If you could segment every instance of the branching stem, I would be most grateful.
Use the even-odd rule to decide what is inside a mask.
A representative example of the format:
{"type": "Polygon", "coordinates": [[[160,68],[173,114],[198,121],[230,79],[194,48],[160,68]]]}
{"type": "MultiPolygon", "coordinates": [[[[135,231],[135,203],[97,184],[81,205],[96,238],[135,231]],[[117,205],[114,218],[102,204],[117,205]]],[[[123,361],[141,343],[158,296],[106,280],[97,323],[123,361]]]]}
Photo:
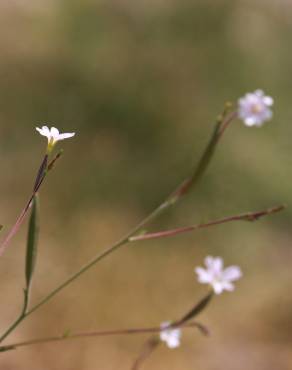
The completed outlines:
{"type": "MultiPolygon", "coordinates": [[[[122,329],[114,330],[104,330],[98,331],[82,332],[70,334],[65,334],[67,333],[61,335],[34,339],[26,341],[9,344],[4,346],[0,346],[0,352],[4,352],[10,350],[16,349],[20,347],[24,347],[34,345],[48,343],[56,342],[75,339],[97,337],[127,335],[149,334],[158,333],[161,331],[161,327],[145,327],[143,328],[122,329]]],[[[203,335],[207,335],[208,331],[202,324],[195,322],[191,322],[189,323],[185,323],[181,325],[177,325],[176,327],[185,328],[197,328],[203,335]]]]}

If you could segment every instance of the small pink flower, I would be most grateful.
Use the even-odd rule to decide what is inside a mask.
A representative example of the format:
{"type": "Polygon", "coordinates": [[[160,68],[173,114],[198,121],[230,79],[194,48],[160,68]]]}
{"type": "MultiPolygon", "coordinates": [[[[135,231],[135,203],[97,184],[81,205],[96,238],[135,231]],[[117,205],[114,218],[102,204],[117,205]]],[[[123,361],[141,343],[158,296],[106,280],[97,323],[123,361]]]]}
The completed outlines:
{"type": "Polygon", "coordinates": [[[163,322],[160,327],[161,327],[160,338],[161,341],[165,342],[168,347],[172,349],[180,346],[181,332],[181,330],[177,328],[173,328],[175,329],[169,328],[169,327],[171,323],[169,322],[163,322]]]}
{"type": "Polygon", "coordinates": [[[48,141],[48,151],[51,151],[54,146],[58,141],[73,137],[76,134],[74,133],[63,133],[61,134],[57,128],[53,127],[52,126],[50,130],[47,126],[42,126],[42,128],[40,128],[36,127],[36,130],[43,136],[47,137],[48,141]]]}
{"type": "Polygon", "coordinates": [[[252,93],[248,93],[243,97],[238,100],[238,117],[243,121],[246,126],[255,126],[260,127],[266,121],[271,119],[273,114],[270,108],[273,104],[273,98],[269,96],[266,96],[262,90],[257,90],[252,93]]]}
{"type": "Polygon", "coordinates": [[[223,262],[222,258],[218,257],[213,257],[209,256],[205,258],[205,264],[207,268],[197,267],[195,268],[195,272],[198,274],[198,282],[211,285],[216,295],[217,294],[221,294],[225,290],[230,291],[234,291],[234,286],[232,282],[237,280],[242,277],[241,269],[237,266],[230,266],[223,270],[223,262]]]}

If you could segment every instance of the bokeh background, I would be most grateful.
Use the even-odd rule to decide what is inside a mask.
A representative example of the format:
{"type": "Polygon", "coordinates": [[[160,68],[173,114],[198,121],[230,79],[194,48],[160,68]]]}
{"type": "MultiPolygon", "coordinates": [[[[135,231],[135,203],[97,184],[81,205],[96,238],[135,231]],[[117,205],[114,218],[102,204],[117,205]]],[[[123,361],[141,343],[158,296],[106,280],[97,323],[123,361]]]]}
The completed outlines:
{"type": "MultiPolygon", "coordinates": [[[[222,256],[227,264],[239,264],[244,272],[244,279],[238,282],[235,293],[218,296],[199,318],[212,332],[211,338],[204,338],[195,331],[186,330],[183,335],[183,346],[173,351],[161,346],[145,364],[144,369],[260,370],[292,370],[292,303],[291,288],[292,238],[291,139],[292,135],[291,90],[291,62],[292,2],[287,0],[215,0],[50,0],[0,0],[0,162],[2,179],[0,183],[0,220],[5,226],[2,238],[12,225],[30,193],[34,177],[46,145],[34,128],[43,124],[54,125],[64,132],[76,131],[76,137],[61,144],[66,153],[41,190],[41,234],[37,269],[32,300],[36,302],[65,278],[94,255],[125,233],[156,206],[189,172],[209,138],[217,115],[226,100],[235,101],[247,92],[261,88],[275,99],[274,118],[261,129],[248,128],[236,121],[225,134],[207,174],[196,190],[152,225],[151,230],[182,226],[283,203],[288,205],[286,212],[252,223],[233,223],[163,240],[134,243],[125,247],[101,263],[57,296],[20,326],[5,342],[10,342],[71,331],[149,326],[178,317],[206,293],[206,287],[198,285],[193,269],[202,263],[206,255],[222,256]]],[[[65,343],[41,345],[0,354],[0,370],[58,370],[129,369],[148,336],[88,339],[65,343]]],[[[0,324],[2,332],[14,319],[21,308],[26,229],[24,224],[0,262],[1,315],[0,324]]]]}

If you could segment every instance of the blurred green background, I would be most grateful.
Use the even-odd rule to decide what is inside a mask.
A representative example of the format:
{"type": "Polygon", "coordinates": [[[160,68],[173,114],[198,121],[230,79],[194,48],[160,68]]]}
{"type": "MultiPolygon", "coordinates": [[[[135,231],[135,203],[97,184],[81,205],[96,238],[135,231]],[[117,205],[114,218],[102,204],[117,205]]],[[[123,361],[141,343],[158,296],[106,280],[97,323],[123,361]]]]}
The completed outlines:
{"type": "MultiPolygon", "coordinates": [[[[247,92],[260,88],[275,99],[274,118],[261,129],[250,129],[237,121],[229,128],[205,177],[195,191],[153,224],[151,230],[187,225],[283,203],[289,206],[285,212],[253,223],[232,223],[169,239],[131,244],[105,260],[57,296],[19,327],[6,342],[10,342],[71,331],[149,326],[178,317],[206,292],[206,287],[198,285],[193,268],[202,264],[205,255],[222,256],[227,264],[239,264],[245,277],[236,284],[236,291],[217,297],[199,319],[211,329],[212,336],[206,339],[195,331],[184,331],[182,347],[172,351],[162,346],[144,365],[145,369],[259,370],[292,369],[291,226],[292,222],[291,161],[291,62],[292,3],[286,0],[270,1],[200,0],[63,0],[59,1],[29,0],[1,0],[0,5],[0,144],[0,160],[2,179],[0,183],[0,221],[8,232],[29,195],[34,177],[45,148],[45,141],[34,129],[44,124],[57,127],[64,132],[76,131],[76,137],[61,144],[66,153],[41,190],[41,235],[39,257],[32,301],[37,301],[95,254],[124,234],[156,206],[187,175],[206,144],[225,100],[235,101],[247,92]]],[[[129,369],[148,335],[132,337],[88,339],[65,343],[41,345],[0,354],[0,370],[57,370],[129,369]]],[[[25,224],[0,261],[1,314],[0,323],[2,332],[16,317],[21,306],[24,277],[23,267],[26,233],[25,224]]]]}

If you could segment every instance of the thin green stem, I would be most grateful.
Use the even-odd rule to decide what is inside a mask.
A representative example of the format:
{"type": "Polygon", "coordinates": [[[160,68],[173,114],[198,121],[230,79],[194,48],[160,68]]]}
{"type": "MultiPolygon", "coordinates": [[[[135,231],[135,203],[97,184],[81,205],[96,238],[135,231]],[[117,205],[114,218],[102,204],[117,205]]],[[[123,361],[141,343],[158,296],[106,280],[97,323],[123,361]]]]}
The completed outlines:
{"type": "MultiPolygon", "coordinates": [[[[54,296],[64,288],[79,277],[81,275],[91,268],[91,267],[104,258],[128,242],[128,237],[126,237],[121,240],[112,246],[96,256],[90,261],[82,267],[77,272],[73,274],[50,293],[38,303],[29,310],[26,313],[26,317],[30,315],[39,308],[47,302],[54,296]]],[[[1,342],[2,337],[0,341],[1,342]]]]}
{"type": "Polygon", "coordinates": [[[0,340],[0,342],[8,336],[19,324],[23,321],[26,316],[27,309],[29,300],[29,290],[25,289],[24,292],[24,297],[22,310],[19,316],[18,317],[6,331],[2,336],[0,340]]]}
{"type": "Polygon", "coordinates": [[[0,338],[0,342],[2,342],[21,322],[39,308],[47,302],[60,291],[64,288],[74,280],[78,278],[78,277],[89,269],[99,261],[106,257],[106,256],[110,254],[120,247],[128,242],[128,237],[126,237],[121,240],[103,252],[94,257],[91,261],[86,264],[79,270],[73,274],[56,288],[52,291],[38,303],[31,308],[32,309],[27,310],[27,302],[25,308],[17,319],[0,338]]]}

